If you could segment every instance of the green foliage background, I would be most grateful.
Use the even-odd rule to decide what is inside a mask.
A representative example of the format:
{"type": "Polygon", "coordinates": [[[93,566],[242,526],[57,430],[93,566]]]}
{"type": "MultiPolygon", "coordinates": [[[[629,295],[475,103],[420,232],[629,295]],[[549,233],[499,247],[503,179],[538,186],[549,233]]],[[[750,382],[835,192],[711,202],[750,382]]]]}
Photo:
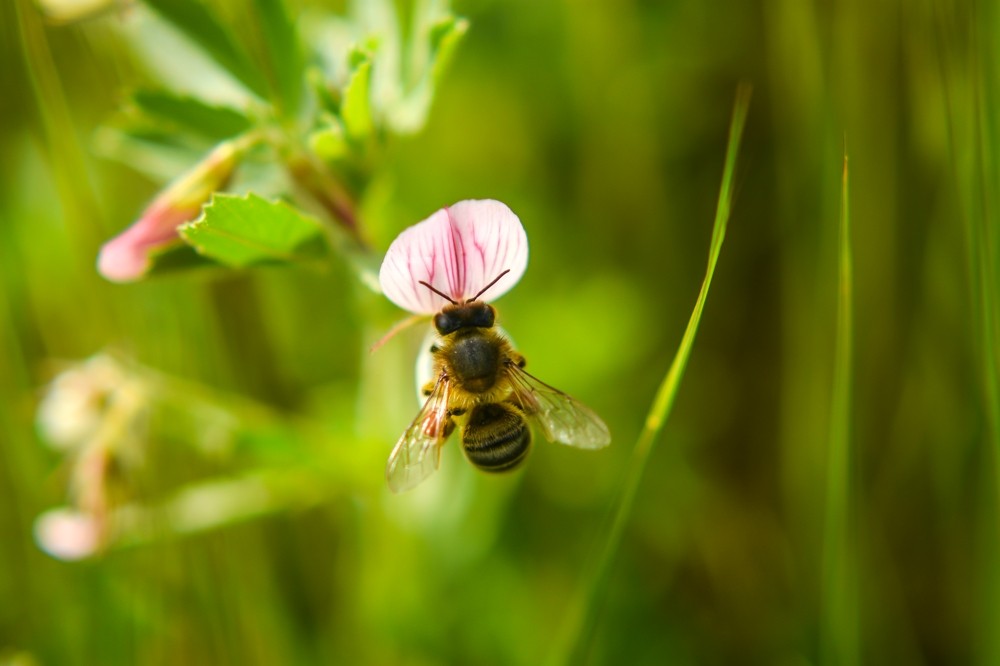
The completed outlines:
{"type": "MultiPolygon", "coordinates": [[[[412,494],[390,496],[382,470],[391,445],[416,413],[411,370],[420,334],[401,336],[371,356],[367,349],[401,314],[358,282],[354,265],[337,255],[328,266],[204,272],[117,286],[102,280],[93,268],[99,246],[133,220],[159,187],[132,165],[101,158],[98,127],[114,114],[126,88],[152,79],[151,68],[129,49],[113,15],[70,26],[47,24],[33,3],[17,0],[0,9],[0,276],[0,664],[226,663],[531,664],[560,657],[558,641],[607,534],[608,518],[650,403],[677,348],[704,273],[735,88],[742,79],[754,84],[728,235],[678,401],[645,472],[592,634],[582,637],[591,664],[1000,664],[998,330],[998,20],[994,4],[975,0],[570,2],[457,0],[452,10],[471,21],[420,134],[390,142],[360,214],[369,243],[381,252],[401,229],[462,198],[497,198],[520,214],[532,246],[528,273],[498,304],[502,320],[537,375],[591,405],[611,426],[613,445],[595,454],[539,443],[524,470],[498,479],[477,474],[450,443],[437,477],[412,494]],[[41,443],[33,422],[40,392],[62,365],[108,349],[167,387],[172,405],[150,415],[129,498],[149,511],[139,532],[91,561],[60,562],[40,552],[31,533],[38,514],[66,502],[67,462],[41,443]],[[853,331],[837,328],[844,146],[849,153],[853,331]],[[225,412],[224,446],[205,447],[201,411],[225,412]],[[850,405],[833,410],[836,354],[847,341],[854,361],[836,374],[850,405]],[[831,442],[843,442],[842,477],[830,474],[831,442]],[[840,537],[827,523],[838,512],[848,518],[840,537]]],[[[232,1],[217,7],[229,17],[248,10],[232,1]]]]}

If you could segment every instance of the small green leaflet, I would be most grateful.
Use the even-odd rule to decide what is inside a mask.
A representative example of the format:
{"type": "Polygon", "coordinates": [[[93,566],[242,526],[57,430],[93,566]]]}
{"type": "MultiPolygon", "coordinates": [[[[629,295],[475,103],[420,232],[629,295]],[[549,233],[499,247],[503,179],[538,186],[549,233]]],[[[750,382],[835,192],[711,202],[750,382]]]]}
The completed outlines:
{"type": "Polygon", "coordinates": [[[180,236],[199,253],[229,267],[240,268],[258,264],[300,262],[310,262],[328,255],[330,250],[327,238],[321,224],[282,201],[269,201],[252,193],[244,196],[216,194],[197,220],[179,227],[180,236]]]}
{"type": "Polygon", "coordinates": [[[283,0],[255,0],[256,13],[268,59],[270,79],[282,111],[292,117],[298,109],[301,97],[305,64],[295,25],[283,0]]]}
{"type": "Polygon", "coordinates": [[[133,104],[146,115],[162,123],[166,123],[187,130],[216,142],[226,139],[247,131],[251,125],[251,121],[239,111],[228,107],[212,105],[196,98],[163,90],[137,90],[132,97],[133,104]]]}
{"type": "Polygon", "coordinates": [[[373,127],[372,111],[370,98],[371,78],[371,60],[363,60],[356,68],[343,92],[343,101],[341,111],[343,122],[349,136],[358,140],[363,139],[369,135],[373,127]]]}

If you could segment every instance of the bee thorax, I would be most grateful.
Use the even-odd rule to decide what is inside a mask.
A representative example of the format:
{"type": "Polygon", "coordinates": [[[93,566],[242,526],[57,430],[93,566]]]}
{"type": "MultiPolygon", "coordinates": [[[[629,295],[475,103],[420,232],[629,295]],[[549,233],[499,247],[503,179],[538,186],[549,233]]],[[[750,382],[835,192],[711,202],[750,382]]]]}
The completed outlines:
{"type": "Polygon", "coordinates": [[[447,360],[455,377],[465,390],[478,393],[487,391],[495,385],[500,366],[500,350],[493,340],[481,335],[468,335],[457,340],[447,351],[447,360]]]}

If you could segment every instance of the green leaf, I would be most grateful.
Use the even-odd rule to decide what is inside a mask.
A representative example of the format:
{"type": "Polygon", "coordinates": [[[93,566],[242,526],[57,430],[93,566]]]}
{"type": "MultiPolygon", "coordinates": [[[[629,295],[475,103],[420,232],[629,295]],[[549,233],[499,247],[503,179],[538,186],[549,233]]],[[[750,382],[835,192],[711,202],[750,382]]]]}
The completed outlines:
{"type": "Polygon", "coordinates": [[[202,48],[209,56],[241,82],[251,91],[265,98],[268,90],[259,70],[246,54],[230,36],[229,32],[211,12],[202,3],[195,0],[146,0],[146,4],[150,6],[159,16],[179,30],[193,42],[202,48]]]}
{"type": "Polygon", "coordinates": [[[370,98],[371,78],[371,60],[365,60],[357,66],[343,92],[343,100],[341,108],[341,115],[346,131],[351,138],[360,140],[368,136],[373,128],[372,110],[370,98]]]}
{"type": "Polygon", "coordinates": [[[417,79],[401,99],[388,110],[387,118],[393,129],[400,133],[413,133],[419,131],[425,125],[437,84],[449,64],[458,45],[470,26],[468,20],[448,15],[429,24],[418,25],[414,33],[423,35],[424,39],[413,43],[410,51],[412,63],[421,63],[417,71],[417,79]]]}
{"type": "Polygon", "coordinates": [[[361,43],[356,44],[349,50],[347,60],[348,66],[352,72],[366,62],[370,61],[375,53],[379,50],[379,38],[376,36],[370,36],[361,43]]]}
{"type": "Polygon", "coordinates": [[[181,95],[165,90],[141,90],[134,93],[132,99],[136,106],[145,114],[162,120],[216,142],[241,134],[250,128],[251,122],[246,116],[233,108],[211,105],[197,98],[181,95]]]}
{"type": "Polygon", "coordinates": [[[251,193],[245,196],[216,194],[198,219],[179,228],[180,235],[201,254],[228,266],[239,268],[257,264],[295,262],[305,262],[321,258],[330,253],[327,238],[320,224],[284,202],[270,201],[251,193]]]}
{"type": "Polygon", "coordinates": [[[143,278],[154,277],[188,271],[202,268],[219,267],[219,264],[204,256],[197,253],[195,249],[178,241],[177,243],[155,250],[149,254],[150,264],[143,278]]]}
{"type": "Polygon", "coordinates": [[[267,52],[272,84],[282,108],[286,113],[293,114],[297,111],[301,98],[305,64],[296,29],[283,0],[254,0],[267,52]]]}
{"type": "Polygon", "coordinates": [[[307,68],[306,75],[306,81],[309,88],[321,109],[326,112],[339,115],[341,104],[341,100],[333,95],[326,76],[322,68],[315,66],[307,68]]]}
{"type": "Polygon", "coordinates": [[[203,143],[185,141],[183,137],[174,132],[165,132],[160,128],[140,126],[129,126],[107,125],[98,129],[91,138],[94,152],[103,157],[117,161],[145,174],[154,180],[165,182],[171,180],[197,162],[211,146],[210,142],[203,143]]]}
{"type": "Polygon", "coordinates": [[[349,148],[341,125],[334,119],[312,132],[308,137],[308,144],[311,151],[325,161],[332,162],[342,158],[348,154],[349,148]]]}
{"type": "Polygon", "coordinates": [[[437,82],[449,64],[457,47],[469,28],[469,23],[466,19],[453,16],[448,16],[434,23],[429,34],[432,63],[431,67],[433,80],[437,82]]]}

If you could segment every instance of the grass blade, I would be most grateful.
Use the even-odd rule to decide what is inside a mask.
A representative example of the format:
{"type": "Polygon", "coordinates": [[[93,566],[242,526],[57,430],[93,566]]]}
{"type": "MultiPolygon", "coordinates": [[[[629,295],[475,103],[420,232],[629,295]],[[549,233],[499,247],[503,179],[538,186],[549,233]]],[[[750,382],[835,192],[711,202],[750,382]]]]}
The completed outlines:
{"type": "Polygon", "coordinates": [[[848,154],[845,146],[843,163],[839,236],[838,289],[834,366],[827,470],[826,511],[823,540],[823,618],[821,628],[821,664],[848,664],[859,663],[857,551],[857,514],[854,503],[851,445],[850,440],[853,339],[852,311],[853,307],[853,284],[850,227],[848,154]]]}
{"type": "Polygon", "coordinates": [[[634,449],[621,491],[613,510],[613,517],[599,558],[586,577],[580,597],[570,612],[549,664],[584,664],[601,604],[606,594],[612,565],[633,507],[637,491],[654,444],[672,409],[693,345],[724,239],[731,208],[736,160],[749,106],[751,87],[744,83],[738,87],[731,123],[725,162],[710,246],[707,270],[693,310],[674,359],[658,390],[634,449]]]}
{"type": "Polygon", "coordinates": [[[1000,577],[996,565],[1000,547],[998,520],[1000,513],[1000,302],[998,240],[996,236],[997,182],[996,154],[1000,141],[995,126],[997,103],[994,87],[983,83],[995,79],[995,46],[988,28],[994,15],[987,11],[973,13],[961,20],[942,9],[937,17],[940,28],[939,49],[942,84],[946,92],[947,120],[951,151],[951,165],[964,229],[973,343],[980,372],[978,399],[982,410],[984,444],[989,447],[990,468],[986,482],[990,509],[983,511],[979,598],[976,603],[979,617],[975,663],[994,664],[1000,660],[1000,634],[995,629],[1000,618],[1000,577]]]}
{"type": "Polygon", "coordinates": [[[973,74],[965,120],[971,131],[966,154],[974,158],[965,162],[968,187],[966,208],[969,212],[965,220],[970,271],[972,304],[982,376],[981,387],[985,426],[992,466],[988,487],[992,490],[993,507],[986,515],[985,531],[986,535],[982,568],[983,597],[979,602],[983,619],[980,628],[979,663],[994,664],[1000,657],[1000,637],[995,630],[1000,613],[1000,574],[995,566],[1000,552],[1000,308],[998,240],[996,233],[998,202],[996,191],[997,177],[996,147],[999,143],[995,117],[998,105],[995,88],[986,82],[995,80],[995,46],[989,30],[995,15],[985,7],[974,19],[970,69],[973,74]]]}

